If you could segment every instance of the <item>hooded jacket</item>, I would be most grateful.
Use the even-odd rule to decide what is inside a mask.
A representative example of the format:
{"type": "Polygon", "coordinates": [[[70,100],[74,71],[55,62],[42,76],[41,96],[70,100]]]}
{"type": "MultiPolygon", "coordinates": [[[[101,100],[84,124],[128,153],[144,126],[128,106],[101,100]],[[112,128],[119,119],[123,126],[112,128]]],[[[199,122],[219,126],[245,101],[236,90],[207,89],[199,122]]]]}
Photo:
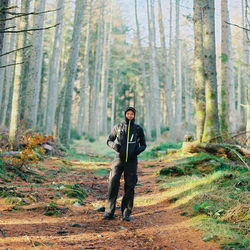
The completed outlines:
{"type": "Polygon", "coordinates": [[[126,113],[128,110],[132,110],[135,115],[136,111],[133,107],[129,107],[125,109],[125,121],[115,125],[110,135],[109,136],[106,144],[117,152],[117,157],[119,157],[122,161],[127,162],[130,160],[134,160],[137,159],[137,155],[138,155],[146,149],[146,145],[144,132],[142,127],[139,125],[134,123],[135,119],[129,120],[126,117],[126,113]],[[117,142],[114,141],[117,140],[117,142]]]}

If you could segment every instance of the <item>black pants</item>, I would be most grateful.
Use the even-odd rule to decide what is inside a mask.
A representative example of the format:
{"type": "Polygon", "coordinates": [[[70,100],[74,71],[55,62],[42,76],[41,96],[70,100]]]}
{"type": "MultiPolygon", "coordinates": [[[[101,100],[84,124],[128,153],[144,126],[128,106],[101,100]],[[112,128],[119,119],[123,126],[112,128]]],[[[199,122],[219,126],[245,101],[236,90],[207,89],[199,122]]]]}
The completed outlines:
{"type": "Polygon", "coordinates": [[[122,214],[125,215],[125,213],[129,215],[131,212],[133,207],[134,195],[134,189],[137,182],[137,163],[138,163],[137,159],[131,161],[131,160],[126,163],[121,161],[119,158],[115,158],[115,159],[112,163],[112,167],[110,173],[109,179],[108,194],[108,200],[106,205],[105,212],[107,212],[111,214],[114,214],[116,206],[116,201],[118,194],[120,183],[120,179],[123,172],[124,172],[124,181],[125,179],[124,188],[124,194],[122,200],[121,211],[122,209],[122,214]]]}

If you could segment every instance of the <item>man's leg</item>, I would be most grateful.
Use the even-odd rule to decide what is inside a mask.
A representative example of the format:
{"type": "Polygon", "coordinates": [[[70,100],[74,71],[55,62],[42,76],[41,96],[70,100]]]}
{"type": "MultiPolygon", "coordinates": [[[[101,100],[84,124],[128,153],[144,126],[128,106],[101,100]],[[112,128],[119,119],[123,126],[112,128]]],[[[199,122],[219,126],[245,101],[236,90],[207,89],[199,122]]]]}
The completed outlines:
{"type": "Polygon", "coordinates": [[[124,195],[122,201],[122,213],[123,217],[129,216],[131,214],[133,206],[134,198],[134,189],[137,182],[137,160],[133,160],[135,161],[131,161],[125,166],[124,171],[124,177],[125,181],[124,188],[124,195]]]}
{"type": "Polygon", "coordinates": [[[106,213],[110,214],[112,217],[114,214],[116,205],[116,201],[119,189],[120,184],[120,180],[124,167],[120,159],[115,159],[112,163],[112,167],[110,173],[109,179],[108,194],[108,200],[106,205],[105,212],[106,213]]]}

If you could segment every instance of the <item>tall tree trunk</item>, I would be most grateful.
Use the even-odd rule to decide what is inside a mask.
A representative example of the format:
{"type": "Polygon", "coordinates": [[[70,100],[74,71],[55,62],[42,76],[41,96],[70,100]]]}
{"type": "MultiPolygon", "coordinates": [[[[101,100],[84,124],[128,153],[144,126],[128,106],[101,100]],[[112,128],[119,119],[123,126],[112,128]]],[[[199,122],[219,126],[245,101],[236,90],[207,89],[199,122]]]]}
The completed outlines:
{"type": "Polygon", "coordinates": [[[229,24],[230,22],[229,14],[228,9],[228,0],[221,0],[221,23],[222,27],[221,46],[221,72],[222,76],[221,97],[221,124],[220,122],[221,128],[221,132],[226,135],[229,132],[236,132],[236,124],[235,95],[234,72],[233,64],[233,60],[232,41],[231,28],[229,24]]]}
{"type": "MultiPolygon", "coordinates": [[[[22,64],[18,64],[15,68],[15,78],[13,87],[13,91],[12,106],[10,123],[9,136],[9,141],[12,148],[14,143],[18,139],[19,135],[20,117],[20,106],[22,82],[21,82],[23,69],[22,64]]],[[[17,48],[22,48],[24,44],[24,33],[19,33],[17,39],[17,48]]],[[[22,17],[20,17],[17,23],[17,29],[22,31],[25,27],[25,19],[22,15],[22,17]]],[[[24,50],[20,50],[16,52],[16,62],[18,63],[23,61],[24,55],[24,50]]],[[[25,10],[26,0],[22,0],[21,5],[21,13],[25,13],[25,10]]]]}
{"type": "MultiPolygon", "coordinates": [[[[28,82],[29,69],[30,57],[30,49],[26,49],[24,52],[24,63],[22,69],[21,80],[22,84],[21,103],[21,113],[20,115],[22,121],[24,117],[25,106],[26,100],[26,93],[28,82]]],[[[30,38],[30,34],[28,32],[24,32],[24,45],[22,46],[26,47],[28,45],[32,45],[32,42],[30,38]]],[[[30,20],[32,20],[32,19],[30,15],[26,15],[24,19],[25,21],[25,30],[28,30],[30,27],[30,20]]],[[[26,1],[25,6],[25,13],[29,13],[30,11],[30,9],[31,1],[26,1]]]]}
{"type": "MultiPolygon", "coordinates": [[[[8,67],[6,68],[5,81],[5,88],[4,97],[1,114],[1,119],[0,117],[1,122],[1,126],[5,125],[6,116],[10,93],[11,82],[11,78],[12,74],[11,73],[14,68],[13,65],[12,67],[8,67]]],[[[11,51],[15,49],[15,39],[16,35],[14,32],[12,35],[11,33],[9,44],[8,51],[11,51]]],[[[8,56],[8,64],[13,64],[14,62],[13,57],[13,53],[10,53],[8,56]]],[[[16,25],[16,21],[14,18],[11,23],[11,25],[12,27],[16,25]]]]}
{"type": "Polygon", "coordinates": [[[140,59],[142,71],[143,83],[144,95],[145,107],[145,111],[146,129],[146,134],[148,139],[151,140],[151,131],[150,108],[150,98],[149,89],[147,81],[145,65],[144,53],[142,48],[141,41],[140,29],[137,12],[137,0],[135,0],[135,13],[136,25],[137,31],[136,29],[137,37],[137,41],[140,54],[140,59]]]}
{"type": "Polygon", "coordinates": [[[174,120],[172,104],[172,86],[171,79],[169,75],[169,71],[168,68],[167,68],[170,63],[169,62],[168,64],[166,47],[165,34],[163,21],[162,14],[161,0],[158,0],[158,13],[160,33],[160,38],[162,50],[163,62],[163,66],[164,78],[165,82],[166,96],[167,100],[166,101],[167,105],[168,117],[168,122],[170,129],[170,133],[171,139],[174,139],[176,135],[175,123],[174,120]]]}
{"type": "Polygon", "coordinates": [[[241,128],[240,127],[241,121],[241,66],[240,57],[238,61],[237,79],[237,85],[238,83],[237,90],[237,129],[241,128]]]}
{"type": "Polygon", "coordinates": [[[206,0],[203,9],[203,28],[204,64],[205,87],[206,99],[206,116],[205,120],[203,137],[202,139],[204,142],[212,139],[220,133],[219,128],[218,106],[217,103],[217,84],[216,61],[215,38],[215,15],[214,0],[206,0]]]}
{"type": "Polygon", "coordinates": [[[102,45],[103,25],[104,5],[102,2],[102,6],[100,11],[101,13],[101,17],[98,22],[97,39],[96,54],[95,59],[95,63],[94,76],[93,85],[91,89],[91,104],[90,119],[89,126],[90,130],[89,132],[92,137],[96,138],[97,125],[98,109],[99,99],[98,101],[99,95],[99,86],[100,72],[102,53],[102,45]]]}
{"type": "MultiPolygon", "coordinates": [[[[5,86],[4,87],[5,79],[5,75],[7,68],[3,67],[4,68],[0,68],[0,110],[1,112],[3,98],[4,98],[3,94],[5,86]]],[[[8,43],[9,35],[6,33],[5,32],[3,39],[2,53],[5,54],[7,52],[8,48],[8,43]]],[[[0,66],[5,66],[7,63],[7,55],[5,55],[0,57],[0,66]]],[[[7,26],[9,22],[6,22],[7,26]]]]}
{"type": "Polygon", "coordinates": [[[111,47],[112,37],[113,19],[113,2],[112,0],[111,9],[111,13],[109,25],[109,31],[107,45],[107,67],[105,77],[104,96],[103,108],[102,113],[104,114],[103,119],[103,134],[106,136],[108,133],[107,123],[107,119],[108,113],[107,115],[108,103],[108,94],[109,80],[109,76],[111,57],[111,47]]]}
{"type": "MultiPolygon", "coordinates": [[[[32,48],[30,58],[29,71],[27,88],[26,93],[26,98],[24,114],[24,119],[28,128],[32,128],[34,130],[36,126],[37,120],[37,114],[39,99],[40,87],[41,77],[42,59],[43,37],[43,30],[39,30],[37,31],[33,31],[32,38],[32,48]]],[[[33,16],[33,28],[38,29],[43,28],[44,22],[44,13],[33,16]]],[[[34,12],[44,12],[45,8],[45,0],[35,1],[34,12]]]]}
{"type": "MultiPolygon", "coordinates": [[[[8,7],[9,5],[9,0],[1,0],[0,3],[0,10],[8,7]]],[[[3,41],[5,33],[0,33],[0,56],[2,53],[3,45],[3,41]]],[[[0,20],[5,20],[6,18],[6,12],[2,11],[0,11],[0,20]]],[[[6,22],[5,21],[1,21],[0,24],[0,30],[4,30],[6,25],[5,24],[6,22]]]]}
{"type": "Polygon", "coordinates": [[[104,34],[103,49],[102,63],[101,74],[101,83],[100,81],[101,87],[100,91],[99,112],[99,127],[98,134],[103,134],[104,123],[104,119],[106,119],[106,114],[102,113],[104,112],[105,99],[104,95],[105,95],[106,74],[107,66],[107,55],[108,37],[108,22],[105,20],[104,34]]]}
{"type": "Polygon", "coordinates": [[[72,101],[73,92],[75,77],[76,72],[80,45],[81,35],[82,27],[83,29],[84,14],[86,6],[86,0],[77,0],[75,7],[75,13],[73,31],[71,49],[70,47],[69,58],[66,66],[65,73],[65,77],[64,81],[66,82],[66,94],[65,98],[64,111],[62,131],[62,142],[65,146],[69,146],[70,140],[71,121],[72,101]]]}
{"type": "Polygon", "coordinates": [[[116,95],[115,97],[116,89],[116,83],[115,78],[113,78],[113,82],[112,93],[112,100],[111,115],[111,127],[110,129],[112,130],[114,126],[115,110],[115,103],[116,95]]]}
{"type": "Polygon", "coordinates": [[[87,115],[89,111],[88,109],[89,103],[88,105],[89,96],[88,98],[89,82],[89,63],[90,45],[92,29],[92,1],[89,1],[89,17],[87,29],[87,33],[84,57],[83,72],[82,79],[81,79],[80,100],[79,110],[78,117],[78,123],[77,130],[79,135],[81,135],[83,131],[86,132],[87,130],[86,126],[87,124],[88,115],[87,115]]]}
{"type": "Polygon", "coordinates": [[[155,114],[156,132],[156,137],[157,139],[160,138],[161,132],[161,123],[160,104],[160,91],[159,84],[158,63],[157,53],[156,46],[156,34],[155,23],[154,4],[154,0],[150,0],[151,4],[151,20],[152,40],[152,63],[153,75],[153,79],[154,87],[153,85],[155,96],[154,95],[155,99],[155,111],[154,109],[155,114]]]}
{"type": "Polygon", "coordinates": [[[180,0],[176,0],[176,41],[175,54],[176,78],[176,106],[175,111],[176,111],[175,115],[176,121],[176,127],[177,133],[180,137],[181,134],[182,122],[182,86],[181,67],[181,56],[180,37],[180,29],[179,25],[180,19],[180,0]]]}
{"type": "Polygon", "coordinates": [[[203,24],[202,9],[204,5],[204,1],[196,0],[194,0],[194,40],[195,44],[194,53],[195,53],[194,58],[194,80],[195,88],[196,110],[196,135],[198,142],[202,141],[202,137],[204,129],[205,115],[205,107],[206,103],[205,96],[205,82],[204,75],[203,52],[203,24]]]}
{"type": "Polygon", "coordinates": [[[154,89],[153,70],[153,63],[152,65],[153,57],[152,59],[153,50],[152,33],[151,22],[150,13],[149,0],[147,0],[147,10],[148,28],[148,33],[149,51],[149,88],[151,95],[149,95],[150,104],[150,108],[151,120],[153,121],[151,124],[151,129],[155,129],[157,127],[155,127],[156,125],[154,121],[156,120],[154,110],[155,112],[155,101],[154,103],[155,97],[154,89]]]}
{"type": "Polygon", "coordinates": [[[45,133],[49,135],[51,135],[53,131],[53,129],[55,118],[56,107],[58,92],[58,83],[60,58],[61,54],[62,46],[62,33],[63,29],[64,9],[64,0],[57,0],[57,9],[58,9],[56,17],[56,24],[59,23],[60,25],[55,28],[53,48],[50,60],[49,69],[49,74],[47,96],[47,101],[46,120],[46,124],[45,133]]]}
{"type": "MultiPolygon", "coordinates": [[[[249,76],[248,78],[249,70],[249,39],[247,34],[247,30],[242,30],[243,34],[243,73],[242,78],[243,76],[242,89],[243,89],[242,94],[243,94],[242,99],[242,121],[245,125],[247,121],[247,102],[248,96],[247,98],[248,89],[247,91],[249,76]]],[[[245,28],[249,27],[248,24],[248,17],[249,9],[247,8],[248,4],[248,1],[246,0],[242,0],[242,26],[245,28]]]]}

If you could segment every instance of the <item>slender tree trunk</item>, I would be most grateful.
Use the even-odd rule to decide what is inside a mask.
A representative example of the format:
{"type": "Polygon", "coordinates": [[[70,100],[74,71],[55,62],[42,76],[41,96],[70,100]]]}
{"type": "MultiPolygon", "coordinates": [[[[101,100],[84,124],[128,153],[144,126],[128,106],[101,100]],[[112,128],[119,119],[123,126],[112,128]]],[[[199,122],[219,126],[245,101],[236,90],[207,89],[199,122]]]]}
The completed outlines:
{"type": "Polygon", "coordinates": [[[63,29],[64,9],[64,0],[57,0],[57,9],[60,9],[57,11],[56,20],[56,24],[59,23],[61,24],[55,28],[54,37],[53,48],[50,60],[49,69],[48,89],[47,92],[47,99],[46,122],[46,126],[45,130],[46,134],[51,135],[53,131],[53,129],[55,118],[56,107],[58,92],[58,83],[60,58],[61,54],[62,46],[62,33],[63,29]]]}
{"type": "Polygon", "coordinates": [[[96,54],[95,61],[94,79],[93,84],[91,91],[91,102],[90,121],[89,125],[90,131],[90,135],[95,138],[96,138],[97,123],[98,112],[97,112],[99,101],[98,103],[99,93],[99,84],[98,80],[99,80],[101,61],[102,51],[102,43],[103,23],[104,7],[102,3],[101,13],[101,17],[98,23],[97,38],[96,54]]]}
{"type": "Polygon", "coordinates": [[[160,36],[162,50],[163,62],[163,68],[165,84],[167,109],[168,115],[168,122],[170,129],[170,133],[171,139],[174,139],[176,135],[175,123],[174,120],[172,104],[172,86],[171,79],[169,75],[168,65],[170,64],[167,59],[166,42],[162,14],[161,0],[158,0],[158,16],[159,20],[160,36]]]}
{"type": "Polygon", "coordinates": [[[205,89],[206,97],[206,116],[205,120],[203,137],[202,139],[204,142],[212,139],[220,133],[219,128],[218,106],[217,103],[217,84],[216,61],[215,38],[215,16],[214,0],[206,0],[205,2],[206,4],[203,9],[203,30],[204,62],[205,89]]]}
{"type": "MultiPolygon", "coordinates": [[[[29,71],[30,55],[30,49],[26,49],[25,51],[24,49],[24,54],[23,59],[24,63],[22,69],[21,80],[22,84],[21,103],[21,113],[20,115],[22,121],[24,117],[25,105],[27,97],[26,98],[26,93],[28,82],[29,71]]],[[[32,42],[30,38],[31,34],[27,33],[29,32],[24,32],[24,43],[23,47],[25,47],[28,45],[32,45],[32,42]]],[[[30,16],[28,15],[24,17],[25,23],[25,28],[23,29],[28,30],[30,27],[30,20],[32,20],[30,16]]],[[[29,13],[30,11],[30,9],[31,1],[26,1],[25,6],[25,13],[29,13]]]]}
{"type": "Polygon", "coordinates": [[[194,54],[195,52],[194,61],[194,81],[195,87],[196,109],[196,136],[198,141],[202,141],[202,137],[204,129],[205,115],[205,107],[206,103],[205,96],[205,83],[204,74],[203,51],[203,22],[202,9],[204,5],[204,1],[196,0],[194,0],[194,37],[195,45],[194,54]]]}
{"type": "MultiPolygon", "coordinates": [[[[12,108],[11,113],[11,117],[9,133],[9,141],[12,148],[14,143],[18,139],[19,135],[20,117],[20,106],[22,82],[21,83],[22,64],[18,64],[15,68],[15,78],[13,88],[12,108]]],[[[17,48],[22,48],[24,44],[24,33],[19,33],[18,37],[17,38],[17,48]]],[[[22,31],[25,27],[25,18],[21,16],[17,24],[17,29],[22,31]]],[[[16,62],[22,62],[24,57],[24,50],[20,50],[16,52],[16,62]]],[[[21,13],[25,13],[25,5],[26,0],[22,0],[21,5],[21,13]]]]}
{"type": "Polygon", "coordinates": [[[71,121],[72,101],[73,91],[76,71],[79,53],[80,44],[81,36],[81,32],[83,27],[84,15],[86,4],[85,0],[76,0],[75,12],[74,23],[73,29],[72,42],[69,54],[69,58],[66,66],[65,73],[65,77],[64,81],[66,81],[66,94],[65,98],[64,111],[62,131],[62,142],[65,146],[69,146],[70,140],[71,121]]]}
{"type": "Polygon", "coordinates": [[[150,99],[149,95],[147,79],[146,74],[145,63],[144,54],[141,43],[141,39],[140,30],[137,12],[137,0],[135,0],[135,13],[137,32],[137,41],[140,54],[140,59],[142,71],[143,83],[145,105],[145,107],[146,129],[146,134],[148,139],[151,140],[151,129],[150,110],[150,99]]]}
{"type": "Polygon", "coordinates": [[[105,136],[108,134],[107,122],[107,118],[108,114],[107,115],[108,103],[108,94],[109,80],[109,76],[111,57],[111,48],[112,36],[113,18],[113,3],[112,1],[111,10],[111,14],[109,26],[108,42],[107,53],[107,67],[105,76],[105,80],[104,97],[103,109],[102,113],[104,114],[103,127],[103,132],[105,136]]]}
{"type": "MultiPolygon", "coordinates": [[[[1,112],[3,98],[4,98],[3,94],[5,86],[4,87],[5,79],[5,75],[7,68],[3,67],[5,68],[0,68],[0,110],[1,112]]],[[[8,48],[8,43],[9,35],[6,33],[3,38],[3,43],[2,52],[3,54],[7,52],[8,48]]],[[[7,55],[5,55],[0,57],[0,66],[3,66],[7,64],[7,55]]],[[[6,22],[7,26],[9,22],[6,22]]]]}
{"type": "MultiPolygon", "coordinates": [[[[9,5],[9,0],[1,0],[0,3],[0,9],[3,9],[8,7],[9,5]]],[[[5,33],[0,33],[0,56],[2,53],[3,45],[3,41],[5,33]]],[[[5,20],[6,18],[6,13],[2,11],[0,11],[0,20],[5,20]]],[[[5,23],[5,21],[1,21],[0,24],[0,30],[4,30],[5,26],[6,21],[5,23]]]]}
{"type": "Polygon", "coordinates": [[[115,103],[116,95],[115,97],[116,89],[116,83],[115,78],[113,78],[113,82],[112,93],[112,99],[111,114],[111,124],[110,129],[112,130],[114,126],[115,110],[115,103]]]}
{"type": "Polygon", "coordinates": [[[160,91],[159,84],[158,63],[157,53],[156,46],[156,34],[155,23],[154,4],[154,0],[150,0],[151,2],[151,20],[152,40],[152,63],[154,87],[155,99],[155,108],[154,112],[155,112],[156,133],[156,137],[157,139],[160,138],[161,132],[161,123],[160,104],[160,91]]]}
{"type": "Polygon", "coordinates": [[[222,77],[221,100],[221,124],[220,122],[221,128],[221,132],[226,134],[230,132],[236,133],[236,119],[235,98],[235,90],[234,77],[233,58],[232,43],[231,26],[225,22],[230,22],[229,14],[228,9],[228,0],[221,0],[221,19],[222,30],[221,53],[221,69],[222,77]]]}
{"type": "Polygon", "coordinates": [[[176,121],[177,133],[180,137],[181,133],[182,123],[182,86],[181,67],[181,56],[180,37],[180,29],[179,25],[180,17],[180,0],[176,0],[176,49],[175,53],[176,65],[175,63],[176,69],[176,106],[175,111],[176,109],[176,116],[175,114],[176,121]]]}
{"type": "Polygon", "coordinates": [[[157,127],[155,127],[156,125],[154,121],[155,121],[155,112],[154,114],[155,108],[155,101],[154,103],[155,97],[154,89],[153,70],[153,66],[152,61],[153,61],[152,57],[153,51],[152,35],[151,22],[150,13],[149,0],[147,0],[147,10],[148,28],[148,33],[149,51],[149,89],[151,94],[149,99],[150,101],[150,108],[151,120],[153,121],[151,124],[151,129],[155,129],[157,127]]]}
{"type": "MultiPolygon", "coordinates": [[[[29,128],[35,129],[37,121],[37,114],[39,99],[40,87],[41,77],[42,59],[43,37],[43,33],[42,29],[37,31],[33,31],[32,38],[32,48],[30,58],[28,82],[26,93],[26,98],[24,114],[24,119],[26,122],[26,126],[29,128]]],[[[39,29],[43,28],[44,22],[44,13],[43,14],[35,15],[33,18],[33,28],[39,29]]],[[[34,12],[44,12],[45,9],[45,0],[41,0],[35,2],[34,12]]]]}
{"type": "MultiPolygon", "coordinates": [[[[0,117],[1,122],[1,126],[4,126],[5,124],[7,109],[9,101],[10,93],[12,70],[14,69],[13,65],[12,67],[8,67],[6,68],[5,81],[5,88],[4,97],[1,114],[1,119],[0,117]]],[[[15,49],[15,40],[16,34],[14,33],[13,32],[10,36],[8,51],[11,51],[15,49]]],[[[12,53],[8,55],[8,64],[14,64],[15,62],[13,59],[13,53],[12,53]]],[[[11,25],[12,27],[16,25],[16,21],[14,18],[11,23],[11,25]]]]}
{"type": "Polygon", "coordinates": [[[240,58],[238,62],[237,79],[238,86],[237,89],[237,129],[241,128],[240,127],[241,121],[241,65],[240,58]]]}
{"type": "Polygon", "coordinates": [[[106,119],[106,114],[102,113],[104,112],[105,99],[104,95],[105,95],[106,73],[107,67],[107,56],[108,34],[108,23],[105,19],[104,29],[104,33],[103,50],[102,62],[101,75],[101,83],[100,81],[101,87],[100,91],[99,112],[99,127],[98,134],[103,134],[104,123],[104,119],[106,119]]]}
{"type": "Polygon", "coordinates": [[[86,132],[86,127],[88,116],[87,117],[88,111],[88,99],[89,79],[89,63],[90,45],[92,29],[92,1],[89,1],[89,17],[87,31],[86,44],[84,56],[83,75],[81,80],[80,101],[78,117],[78,123],[77,130],[79,135],[81,135],[83,131],[86,132]]]}

